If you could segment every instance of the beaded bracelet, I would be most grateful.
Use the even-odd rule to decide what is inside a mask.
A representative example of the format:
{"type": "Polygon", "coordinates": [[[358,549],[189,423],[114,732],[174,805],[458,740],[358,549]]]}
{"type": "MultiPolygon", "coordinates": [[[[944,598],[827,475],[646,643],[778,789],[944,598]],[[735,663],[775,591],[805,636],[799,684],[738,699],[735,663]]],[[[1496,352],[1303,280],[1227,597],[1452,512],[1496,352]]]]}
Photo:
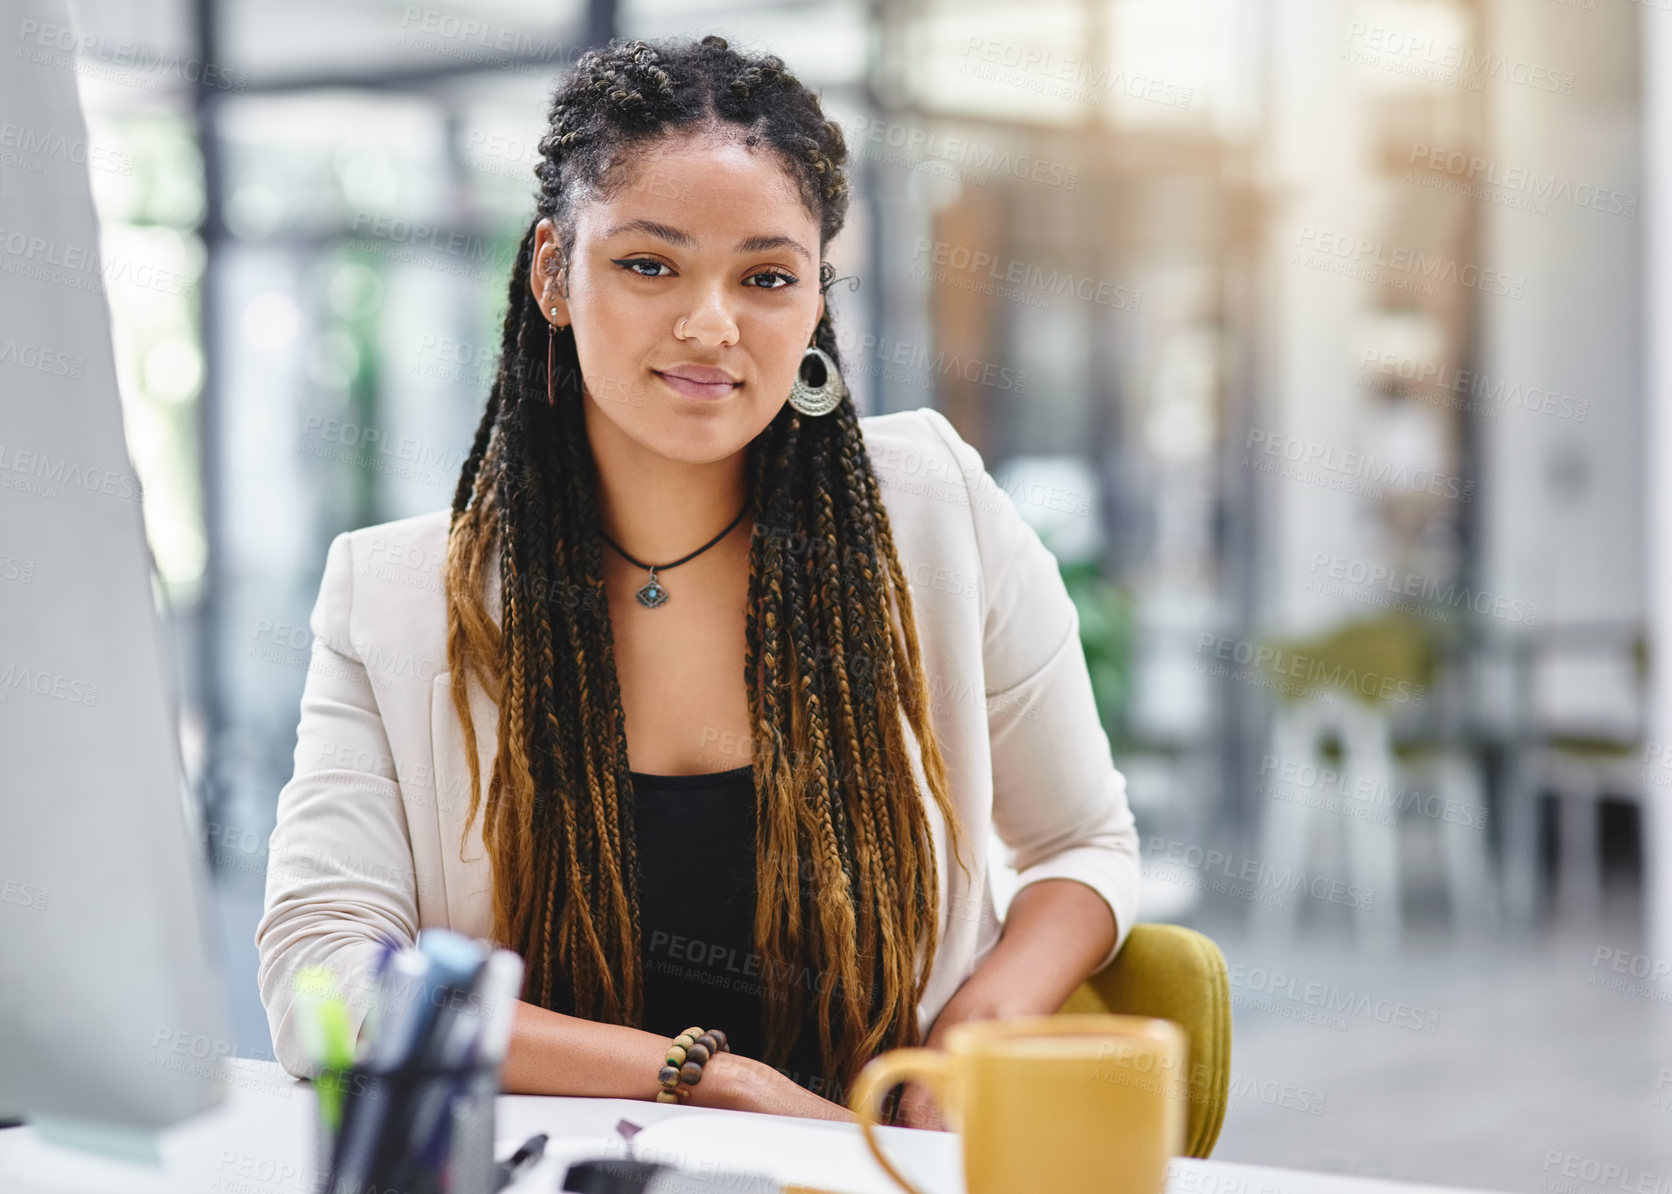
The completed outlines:
{"type": "Polygon", "coordinates": [[[703,1030],[699,1027],[690,1027],[673,1039],[658,1077],[661,1087],[656,1096],[656,1102],[689,1102],[690,1092],[686,1087],[695,1085],[700,1081],[704,1064],[715,1053],[731,1051],[725,1033],[718,1029],[703,1030]]]}

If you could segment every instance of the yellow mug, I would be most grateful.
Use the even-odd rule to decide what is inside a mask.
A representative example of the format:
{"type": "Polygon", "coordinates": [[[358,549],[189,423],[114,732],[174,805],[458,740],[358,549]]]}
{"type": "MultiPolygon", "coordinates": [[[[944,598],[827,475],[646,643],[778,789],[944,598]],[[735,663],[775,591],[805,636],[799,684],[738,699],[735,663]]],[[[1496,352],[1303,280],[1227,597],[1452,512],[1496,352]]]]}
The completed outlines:
{"type": "Polygon", "coordinates": [[[857,1075],[849,1101],[872,1152],[891,1178],[910,1194],[921,1194],[884,1155],[874,1132],[878,1098],[903,1081],[916,1080],[930,1088],[946,1122],[961,1138],[967,1194],[1159,1194],[1165,1187],[1168,1162],[1182,1151],[1188,1110],[1187,1041],[1179,1026],[1168,1020],[1123,1014],[1037,1016],[961,1023],[947,1031],[944,1050],[905,1047],[875,1056],[857,1075]]]}

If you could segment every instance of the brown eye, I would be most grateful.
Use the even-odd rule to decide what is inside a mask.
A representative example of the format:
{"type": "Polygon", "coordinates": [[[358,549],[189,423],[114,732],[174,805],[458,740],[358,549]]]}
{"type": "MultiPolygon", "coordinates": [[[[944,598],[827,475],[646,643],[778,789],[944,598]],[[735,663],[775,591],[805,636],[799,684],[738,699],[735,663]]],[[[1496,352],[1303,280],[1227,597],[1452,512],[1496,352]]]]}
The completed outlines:
{"type": "Polygon", "coordinates": [[[634,273],[638,276],[648,278],[664,276],[659,274],[643,273],[636,269],[637,266],[649,266],[661,269],[667,268],[664,263],[646,258],[636,258],[634,259],[611,259],[613,263],[624,269],[634,273]]]}

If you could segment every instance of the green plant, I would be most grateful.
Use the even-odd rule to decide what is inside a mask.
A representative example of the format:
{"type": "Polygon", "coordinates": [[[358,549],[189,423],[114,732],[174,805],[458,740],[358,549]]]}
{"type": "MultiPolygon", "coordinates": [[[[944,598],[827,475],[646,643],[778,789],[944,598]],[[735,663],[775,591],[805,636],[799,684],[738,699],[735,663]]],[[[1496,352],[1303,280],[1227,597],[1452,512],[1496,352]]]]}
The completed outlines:
{"type": "Polygon", "coordinates": [[[1131,679],[1131,649],[1135,604],[1130,594],[1106,579],[1095,561],[1059,565],[1059,570],[1079,616],[1079,632],[1101,722],[1113,740],[1118,737],[1117,730],[1124,722],[1131,679]]]}

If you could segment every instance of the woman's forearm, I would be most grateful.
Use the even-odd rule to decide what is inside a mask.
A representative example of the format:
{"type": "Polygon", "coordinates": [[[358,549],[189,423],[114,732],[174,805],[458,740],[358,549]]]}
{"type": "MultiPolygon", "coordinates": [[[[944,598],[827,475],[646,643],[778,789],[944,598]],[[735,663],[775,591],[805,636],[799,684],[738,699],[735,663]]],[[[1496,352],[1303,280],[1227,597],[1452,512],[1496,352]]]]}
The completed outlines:
{"type": "MultiPolygon", "coordinates": [[[[657,1077],[670,1044],[668,1037],[625,1026],[602,1023],[554,1012],[519,999],[516,1006],[511,1037],[501,1072],[501,1087],[507,1094],[576,1095],[652,1099],[659,1088],[657,1077]]],[[[702,1102],[704,1082],[690,1088],[694,1102],[702,1102]]]]}
{"type": "MultiPolygon", "coordinates": [[[[660,1088],[657,1078],[671,1042],[668,1037],[624,1026],[606,1024],[558,1013],[518,1000],[506,1057],[501,1069],[500,1084],[504,1093],[653,1099],[660,1088]]],[[[825,1119],[852,1120],[853,1116],[842,1106],[805,1089],[766,1063],[727,1051],[713,1056],[704,1064],[701,1081],[686,1088],[691,1105],[825,1119]]]]}
{"type": "MultiPolygon", "coordinates": [[[[604,1023],[551,1011],[519,999],[500,1075],[500,1088],[507,1094],[592,1095],[606,1099],[653,1099],[660,1085],[655,1078],[667,1058],[668,1037],[614,1023],[604,1023]]],[[[739,1101],[739,1088],[748,1076],[758,1088],[763,1078],[753,1070],[766,1069],[733,1054],[716,1054],[702,1068],[702,1081],[685,1089],[695,1107],[726,1107],[739,1101]]]]}
{"type": "Polygon", "coordinates": [[[1014,1016],[1054,1014],[1108,952],[1116,940],[1117,925],[1106,901],[1093,888],[1072,879],[1046,879],[1019,889],[1008,908],[1000,942],[951,998],[932,1028],[928,1044],[938,1047],[946,1030],[958,1022],[1014,1016]]]}

